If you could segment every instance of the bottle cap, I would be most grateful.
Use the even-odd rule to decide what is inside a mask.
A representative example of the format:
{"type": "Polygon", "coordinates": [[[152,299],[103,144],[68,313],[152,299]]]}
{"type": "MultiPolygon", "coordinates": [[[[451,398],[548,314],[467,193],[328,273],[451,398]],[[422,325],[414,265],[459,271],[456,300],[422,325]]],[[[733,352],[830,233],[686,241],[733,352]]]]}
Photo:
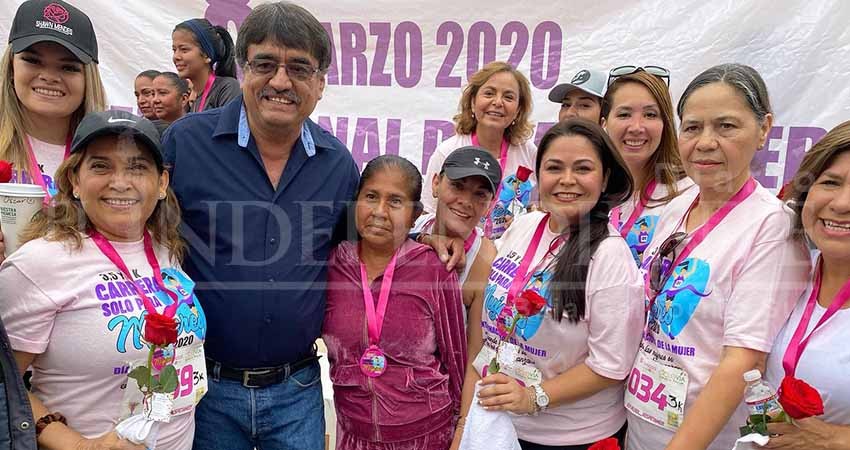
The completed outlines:
{"type": "Polygon", "coordinates": [[[753,382],[761,379],[762,377],[761,373],[758,369],[754,369],[744,373],[743,377],[746,382],[753,382]]]}

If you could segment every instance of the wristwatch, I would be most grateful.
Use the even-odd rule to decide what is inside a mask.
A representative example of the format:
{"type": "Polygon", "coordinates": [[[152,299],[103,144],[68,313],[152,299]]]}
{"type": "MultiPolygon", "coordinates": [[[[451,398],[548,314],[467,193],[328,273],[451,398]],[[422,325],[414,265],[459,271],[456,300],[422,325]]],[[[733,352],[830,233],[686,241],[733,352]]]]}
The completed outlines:
{"type": "Polygon", "coordinates": [[[534,390],[535,413],[545,411],[548,407],[550,401],[549,397],[543,389],[540,384],[536,384],[532,386],[534,390]]]}

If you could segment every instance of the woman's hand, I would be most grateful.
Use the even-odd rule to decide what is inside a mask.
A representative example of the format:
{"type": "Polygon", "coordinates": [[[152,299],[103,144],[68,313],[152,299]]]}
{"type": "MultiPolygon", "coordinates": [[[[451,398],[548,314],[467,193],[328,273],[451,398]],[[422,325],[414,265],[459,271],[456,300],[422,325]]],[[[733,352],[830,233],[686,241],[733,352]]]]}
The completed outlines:
{"type": "Polygon", "coordinates": [[[119,437],[115,431],[112,431],[96,439],[82,439],[78,442],[75,450],[146,450],[145,446],[140,444],[138,445],[119,437]]]}
{"type": "Polygon", "coordinates": [[[526,387],[521,386],[516,380],[501,373],[497,373],[483,378],[480,383],[482,387],[478,393],[479,404],[487,410],[496,411],[508,411],[519,414],[530,414],[534,412],[535,406],[532,402],[531,398],[526,387]]]}
{"type": "Polygon", "coordinates": [[[833,425],[816,418],[810,418],[796,420],[792,423],[768,423],[768,432],[772,435],[779,435],[771,438],[763,448],[791,450],[827,450],[850,449],[850,427],[833,425]]]}

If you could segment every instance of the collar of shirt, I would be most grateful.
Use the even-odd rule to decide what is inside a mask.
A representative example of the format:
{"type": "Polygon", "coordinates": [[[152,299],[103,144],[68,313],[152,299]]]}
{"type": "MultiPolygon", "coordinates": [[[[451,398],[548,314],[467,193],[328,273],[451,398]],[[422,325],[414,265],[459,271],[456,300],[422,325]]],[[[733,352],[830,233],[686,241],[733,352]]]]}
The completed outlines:
{"type": "MultiPolygon", "coordinates": [[[[237,143],[242,148],[247,148],[250,137],[250,130],[246,112],[244,102],[240,102],[240,111],[238,123],[238,136],[237,143]]],[[[311,131],[306,120],[301,125],[301,139],[306,153],[309,158],[316,154],[316,145],[311,131]]]]}

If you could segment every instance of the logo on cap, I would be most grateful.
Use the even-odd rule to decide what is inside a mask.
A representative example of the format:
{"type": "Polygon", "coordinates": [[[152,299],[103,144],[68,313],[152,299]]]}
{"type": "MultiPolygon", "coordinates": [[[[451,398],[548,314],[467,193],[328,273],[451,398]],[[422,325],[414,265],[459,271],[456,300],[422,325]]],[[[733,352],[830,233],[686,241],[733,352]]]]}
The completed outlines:
{"type": "Polygon", "coordinates": [[[111,118],[108,118],[107,122],[111,124],[118,123],[127,122],[135,124],[137,122],[136,121],[128,119],[124,119],[109,117],[111,118]]]}
{"type": "Polygon", "coordinates": [[[473,163],[474,164],[477,166],[480,165],[484,165],[484,169],[489,171],[489,167],[490,163],[485,161],[480,161],[482,160],[478,157],[476,157],[473,163]]]}
{"type": "Polygon", "coordinates": [[[45,19],[56,24],[62,24],[66,23],[69,19],[69,12],[65,8],[60,5],[56,3],[51,3],[45,7],[43,11],[43,15],[45,19]]]}
{"type": "Polygon", "coordinates": [[[571,81],[571,84],[575,85],[579,85],[584,83],[589,80],[591,75],[589,71],[587,70],[581,70],[575,75],[571,81]]]}

